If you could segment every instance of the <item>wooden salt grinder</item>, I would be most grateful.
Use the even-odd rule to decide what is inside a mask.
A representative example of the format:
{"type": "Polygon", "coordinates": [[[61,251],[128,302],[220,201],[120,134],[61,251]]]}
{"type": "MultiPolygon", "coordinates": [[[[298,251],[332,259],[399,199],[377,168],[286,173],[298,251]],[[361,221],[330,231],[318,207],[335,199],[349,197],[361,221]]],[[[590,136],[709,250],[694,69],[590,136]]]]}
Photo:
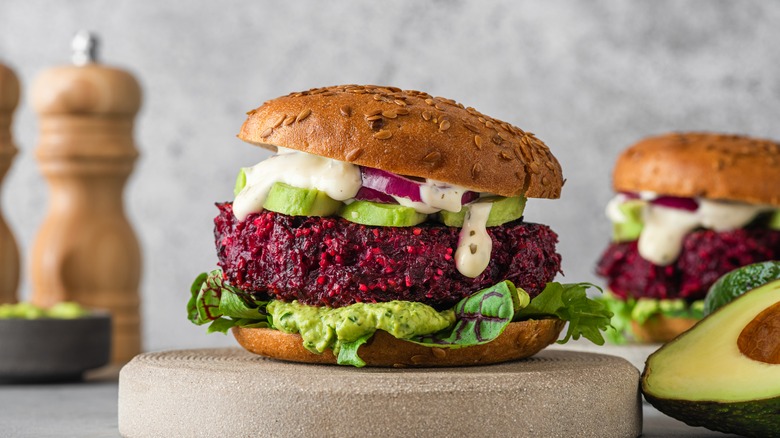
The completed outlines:
{"type": "Polygon", "coordinates": [[[75,301],[87,307],[109,310],[112,316],[112,362],[118,364],[126,362],[141,351],[140,317],[139,313],[140,249],[134,232],[124,213],[123,190],[138,155],[132,136],[134,117],[141,105],[140,85],[128,72],[96,63],[94,55],[97,41],[89,34],[79,33],[74,40],[73,66],[56,67],[45,71],[35,80],[32,90],[32,103],[40,118],[40,137],[35,156],[50,187],[49,210],[38,234],[32,253],[32,300],[36,305],[49,306],[61,301],[75,301]]]}
{"type": "MultiPolygon", "coordinates": [[[[12,70],[0,63],[0,185],[10,167],[17,150],[12,140],[11,131],[11,125],[13,112],[18,103],[20,90],[18,79],[12,70]]],[[[0,304],[17,302],[16,295],[19,279],[19,253],[14,237],[2,216],[2,211],[0,211],[0,304]]]]}

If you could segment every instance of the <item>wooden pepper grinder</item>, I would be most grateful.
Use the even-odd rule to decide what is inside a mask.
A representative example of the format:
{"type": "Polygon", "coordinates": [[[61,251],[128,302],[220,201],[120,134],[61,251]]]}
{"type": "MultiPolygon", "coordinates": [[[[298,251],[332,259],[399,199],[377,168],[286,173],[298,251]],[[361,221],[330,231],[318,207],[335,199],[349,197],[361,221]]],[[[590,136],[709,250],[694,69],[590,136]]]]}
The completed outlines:
{"type": "MultiPolygon", "coordinates": [[[[11,131],[12,114],[18,103],[20,90],[18,79],[12,70],[0,63],[0,185],[10,167],[17,150],[12,140],[11,131]]],[[[16,295],[19,279],[19,253],[14,237],[3,218],[2,212],[0,210],[0,303],[13,303],[17,300],[16,295]]]]}
{"type": "Polygon", "coordinates": [[[98,64],[95,55],[97,41],[91,34],[80,32],[73,40],[73,65],[52,68],[43,72],[35,81],[32,90],[32,103],[40,118],[40,138],[36,153],[40,168],[48,182],[50,190],[49,210],[37,237],[32,254],[32,302],[38,305],[48,306],[64,300],[75,301],[90,308],[110,310],[112,317],[112,361],[117,364],[126,362],[141,351],[140,318],[139,312],[140,248],[134,232],[124,213],[123,190],[138,155],[132,136],[134,117],[141,105],[141,92],[138,82],[128,72],[98,64]]]}

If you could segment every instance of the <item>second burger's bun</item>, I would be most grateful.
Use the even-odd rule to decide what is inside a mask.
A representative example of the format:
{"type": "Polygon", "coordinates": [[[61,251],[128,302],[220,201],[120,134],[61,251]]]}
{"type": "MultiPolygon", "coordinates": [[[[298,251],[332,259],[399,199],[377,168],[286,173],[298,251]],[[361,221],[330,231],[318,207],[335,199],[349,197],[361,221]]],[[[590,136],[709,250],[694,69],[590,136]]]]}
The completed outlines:
{"type": "Polygon", "coordinates": [[[699,197],[718,200],[729,200],[757,204],[780,206],[780,144],[772,141],[741,136],[709,133],[671,133],[645,139],[627,149],[620,155],[614,168],[613,183],[615,190],[632,192],[649,191],[665,195],[684,197],[699,197]]]}
{"type": "Polygon", "coordinates": [[[694,326],[699,320],[691,318],[673,317],[666,317],[662,315],[658,315],[650,318],[644,324],[640,324],[636,321],[632,321],[632,332],[639,342],[646,343],[665,343],[670,341],[694,326]]]}
{"type": "MultiPolygon", "coordinates": [[[[486,344],[454,349],[427,347],[398,339],[379,329],[370,340],[359,348],[359,356],[368,366],[387,367],[439,367],[494,364],[529,357],[556,341],[565,323],[558,319],[544,319],[510,323],[502,334],[496,339],[486,344]]],[[[275,359],[295,362],[329,364],[336,364],[336,358],[329,349],[320,355],[305,350],[300,334],[289,334],[276,330],[264,328],[247,328],[235,327],[231,330],[239,344],[250,352],[275,359]]]]}
{"type": "Polygon", "coordinates": [[[505,122],[489,117],[449,99],[431,96],[425,93],[390,87],[348,85],[314,89],[296,93],[271,100],[249,113],[238,136],[242,140],[272,149],[279,146],[404,175],[427,178],[465,187],[469,189],[508,197],[522,195],[538,198],[558,198],[563,184],[561,167],[546,145],[535,136],[505,122]]]}

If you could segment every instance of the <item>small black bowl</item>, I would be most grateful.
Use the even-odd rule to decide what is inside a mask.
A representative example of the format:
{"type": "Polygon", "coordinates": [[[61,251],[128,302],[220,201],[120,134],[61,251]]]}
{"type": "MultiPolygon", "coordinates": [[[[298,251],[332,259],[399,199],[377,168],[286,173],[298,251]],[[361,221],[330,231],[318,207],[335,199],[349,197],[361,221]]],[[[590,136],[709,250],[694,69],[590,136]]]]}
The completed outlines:
{"type": "Polygon", "coordinates": [[[37,319],[0,319],[0,383],[35,383],[73,381],[80,380],[84,372],[108,364],[110,358],[111,342],[111,316],[106,313],[94,313],[89,315],[72,319],[43,318],[37,319]]]}

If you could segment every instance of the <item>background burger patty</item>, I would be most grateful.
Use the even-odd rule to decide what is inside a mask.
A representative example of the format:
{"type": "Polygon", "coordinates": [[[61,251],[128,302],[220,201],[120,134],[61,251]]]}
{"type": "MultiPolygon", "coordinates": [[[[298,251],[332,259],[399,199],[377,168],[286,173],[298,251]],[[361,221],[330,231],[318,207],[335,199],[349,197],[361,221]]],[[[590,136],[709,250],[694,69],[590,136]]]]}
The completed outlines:
{"type": "Polygon", "coordinates": [[[423,302],[438,308],[446,308],[479,289],[507,279],[524,289],[533,297],[560,271],[560,256],[556,252],[557,235],[547,226],[517,221],[488,229],[493,242],[491,262],[482,274],[473,279],[464,276],[457,271],[454,258],[460,229],[432,224],[401,228],[364,226],[340,218],[293,217],[268,211],[248,216],[245,221],[238,221],[233,214],[231,203],[216,204],[221,212],[215,219],[215,236],[220,266],[231,284],[260,297],[266,294],[287,301],[298,300],[304,303],[337,307],[359,302],[383,302],[397,299],[423,302]]]}
{"type": "Polygon", "coordinates": [[[608,279],[608,286],[613,293],[619,297],[676,298],[685,298],[690,300],[703,299],[711,285],[722,275],[736,268],[753,263],[780,258],[780,231],[758,228],[719,232],[704,230],[694,231],[685,237],[681,254],[675,263],[664,267],[655,265],[644,259],[638,254],[637,241],[611,244],[602,255],[597,267],[597,274],[608,279]]]}

